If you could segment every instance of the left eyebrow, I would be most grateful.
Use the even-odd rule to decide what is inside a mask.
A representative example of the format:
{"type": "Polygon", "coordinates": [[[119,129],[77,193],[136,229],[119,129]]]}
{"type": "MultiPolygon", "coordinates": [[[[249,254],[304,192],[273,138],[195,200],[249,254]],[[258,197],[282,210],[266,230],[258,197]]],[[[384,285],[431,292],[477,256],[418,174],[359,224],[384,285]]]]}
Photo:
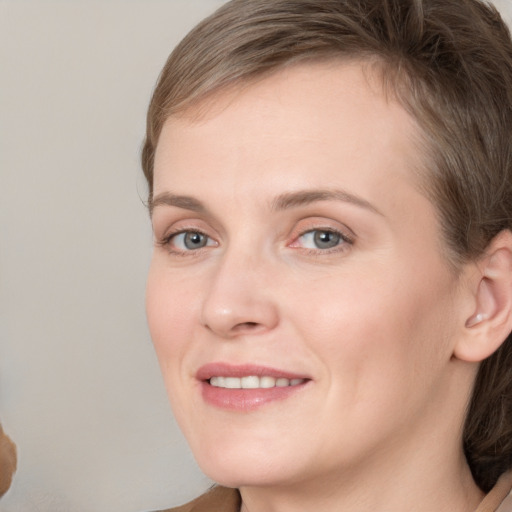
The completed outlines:
{"type": "Polygon", "coordinates": [[[340,201],[352,204],[365,209],[382,216],[384,215],[369,202],[364,199],[346,191],[338,189],[319,189],[315,190],[303,190],[281,194],[274,199],[271,204],[271,208],[276,211],[290,209],[321,201],[340,201]]]}
{"type": "Polygon", "coordinates": [[[156,207],[166,205],[193,211],[200,213],[204,213],[206,210],[205,206],[198,200],[194,197],[182,195],[178,195],[168,192],[164,192],[149,200],[149,211],[151,216],[156,207]]]}

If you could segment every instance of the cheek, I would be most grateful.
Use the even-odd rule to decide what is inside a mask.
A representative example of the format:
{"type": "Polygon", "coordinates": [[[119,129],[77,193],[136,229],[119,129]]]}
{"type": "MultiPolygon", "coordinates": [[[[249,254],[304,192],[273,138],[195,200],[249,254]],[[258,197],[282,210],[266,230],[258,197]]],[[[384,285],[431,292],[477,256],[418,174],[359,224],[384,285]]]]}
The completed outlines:
{"type": "MultiPolygon", "coordinates": [[[[308,346],[310,356],[320,363],[315,366],[323,369],[319,382],[321,399],[316,402],[315,421],[328,431],[324,439],[338,439],[339,451],[345,453],[347,459],[360,456],[359,450],[363,445],[370,449],[381,442],[383,436],[392,436],[397,432],[407,433],[414,419],[425,415],[433,398],[442,396],[445,369],[450,357],[448,338],[450,326],[437,321],[449,312],[449,299],[446,294],[443,300],[443,287],[420,290],[412,275],[401,281],[389,274],[363,280],[345,276],[343,284],[334,282],[314,289],[306,304],[294,303],[295,316],[308,346]]],[[[334,452],[329,442],[320,441],[326,453],[334,452]]]]}
{"type": "Polygon", "coordinates": [[[198,294],[191,291],[192,286],[187,287],[182,285],[179,280],[175,279],[172,274],[156,262],[152,262],[149,273],[146,290],[146,310],[148,325],[157,356],[162,369],[170,364],[173,364],[181,359],[181,355],[191,335],[191,321],[193,308],[192,299],[198,294]]]}
{"type": "Polygon", "coordinates": [[[148,325],[168,396],[175,418],[185,431],[189,430],[186,425],[194,415],[190,410],[191,403],[190,396],[190,376],[184,363],[190,350],[194,336],[194,328],[193,321],[196,308],[198,294],[192,283],[177,279],[175,274],[157,261],[151,265],[148,277],[146,292],[146,310],[148,325]]]}
{"type": "Polygon", "coordinates": [[[342,380],[352,379],[353,388],[359,390],[377,387],[373,392],[379,392],[378,386],[401,386],[417,378],[420,372],[427,377],[434,374],[451,356],[450,341],[453,330],[449,320],[453,306],[450,292],[452,285],[442,279],[433,278],[431,282],[422,282],[421,273],[400,271],[392,272],[393,268],[390,264],[385,272],[377,272],[372,276],[361,277],[361,273],[353,272],[338,279],[333,277],[309,289],[307,302],[300,301],[290,294],[289,299],[294,301],[289,311],[294,311],[311,349],[332,373],[331,378],[342,380]]]}

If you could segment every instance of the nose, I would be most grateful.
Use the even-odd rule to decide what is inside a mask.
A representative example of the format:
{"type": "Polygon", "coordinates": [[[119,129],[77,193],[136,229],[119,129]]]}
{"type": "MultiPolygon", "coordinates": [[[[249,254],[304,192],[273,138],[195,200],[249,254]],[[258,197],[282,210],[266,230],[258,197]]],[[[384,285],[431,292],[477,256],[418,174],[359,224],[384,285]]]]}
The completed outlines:
{"type": "Polygon", "coordinates": [[[212,271],[207,292],[203,301],[201,313],[201,322],[206,328],[222,338],[234,338],[238,336],[250,334],[259,334],[272,330],[279,322],[278,308],[271,290],[270,281],[272,270],[270,266],[262,261],[258,262],[249,256],[237,255],[233,254],[224,258],[212,271]]]}

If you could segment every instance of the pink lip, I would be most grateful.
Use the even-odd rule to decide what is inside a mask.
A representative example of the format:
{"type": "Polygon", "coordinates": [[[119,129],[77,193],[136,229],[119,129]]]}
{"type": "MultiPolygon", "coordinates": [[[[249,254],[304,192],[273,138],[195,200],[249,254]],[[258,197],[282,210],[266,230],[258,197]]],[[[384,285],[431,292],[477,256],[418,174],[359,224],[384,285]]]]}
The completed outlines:
{"type": "Polygon", "coordinates": [[[256,409],[267,403],[288,398],[304,389],[311,380],[307,376],[273,368],[255,365],[232,365],[225,363],[209,363],[198,370],[196,377],[201,383],[202,398],[209,404],[224,409],[244,412],[248,412],[256,409]],[[229,389],[211,386],[208,381],[212,376],[238,377],[249,376],[268,376],[276,378],[299,379],[306,379],[304,383],[295,386],[277,387],[262,389],[229,389]]]}

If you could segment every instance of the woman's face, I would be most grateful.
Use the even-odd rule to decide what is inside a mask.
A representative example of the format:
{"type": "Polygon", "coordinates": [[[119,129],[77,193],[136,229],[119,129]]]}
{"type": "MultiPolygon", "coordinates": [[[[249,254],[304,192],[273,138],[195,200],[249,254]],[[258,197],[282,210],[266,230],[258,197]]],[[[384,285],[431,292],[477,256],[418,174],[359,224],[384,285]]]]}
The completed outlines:
{"type": "Polygon", "coordinates": [[[453,385],[453,346],[460,324],[458,281],[447,265],[434,206],[418,191],[416,174],[421,164],[415,123],[397,103],[385,99],[376,79],[364,75],[358,63],[296,65],[239,90],[219,95],[200,111],[166,121],[156,153],[152,222],[156,240],[147,289],[147,313],[152,336],[174,413],[202,469],[217,482],[232,486],[303,483],[309,479],[351,471],[373,464],[405,461],[446,449],[447,432],[457,432],[463,411],[463,393],[453,385]]]}

